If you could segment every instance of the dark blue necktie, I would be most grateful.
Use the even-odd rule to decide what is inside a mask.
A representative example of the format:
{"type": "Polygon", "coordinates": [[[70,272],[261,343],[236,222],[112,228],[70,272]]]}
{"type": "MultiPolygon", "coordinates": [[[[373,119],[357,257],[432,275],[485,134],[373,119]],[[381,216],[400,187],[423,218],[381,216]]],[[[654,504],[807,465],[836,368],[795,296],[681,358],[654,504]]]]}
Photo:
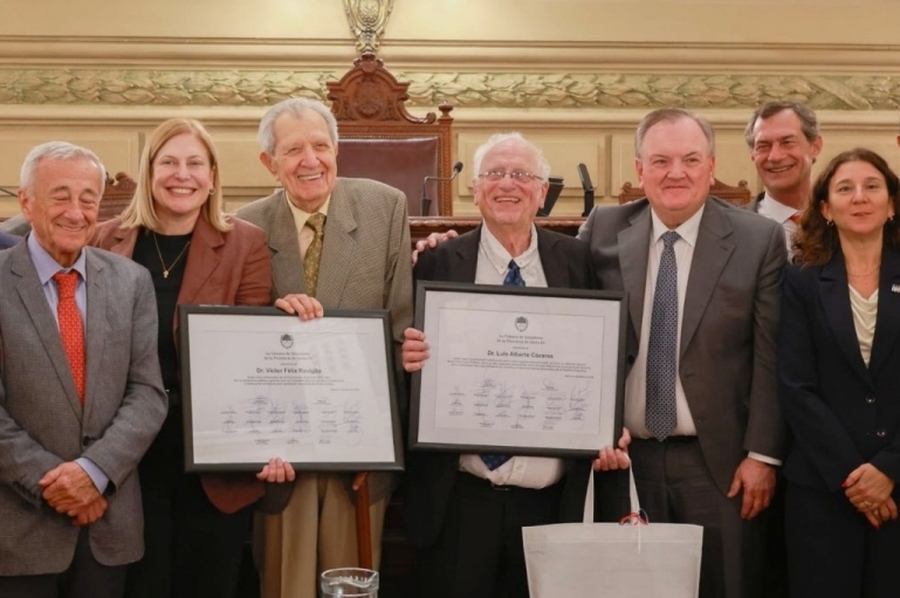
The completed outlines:
{"type": "Polygon", "coordinates": [[[503,286],[526,286],[525,282],[521,275],[520,269],[515,260],[510,260],[508,267],[508,271],[503,282],[503,286]]]}
{"type": "MultiPolygon", "coordinates": [[[[514,260],[510,260],[508,267],[508,271],[503,282],[503,286],[526,286],[524,280],[521,275],[520,269],[514,260]]],[[[502,465],[510,459],[511,455],[499,454],[481,454],[480,457],[489,470],[494,470],[502,465]]]]}
{"type": "Polygon", "coordinates": [[[669,436],[676,427],[676,349],[678,306],[677,281],[677,270],[674,249],[674,244],[679,238],[679,234],[671,230],[662,235],[664,246],[659,265],[653,303],[647,358],[645,426],[657,439],[662,440],[669,436]]]}

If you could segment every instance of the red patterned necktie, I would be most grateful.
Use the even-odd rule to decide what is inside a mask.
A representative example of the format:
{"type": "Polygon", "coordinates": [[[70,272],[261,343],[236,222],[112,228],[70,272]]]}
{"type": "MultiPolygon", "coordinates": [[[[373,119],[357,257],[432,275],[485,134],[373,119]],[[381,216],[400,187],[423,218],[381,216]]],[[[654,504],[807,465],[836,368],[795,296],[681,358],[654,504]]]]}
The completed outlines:
{"type": "Polygon", "coordinates": [[[793,222],[799,227],[801,222],[802,217],[802,213],[801,212],[797,212],[795,213],[788,218],[793,222]]]}
{"type": "Polygon", "coordinates": [[[52,276],[59,290],[58,311],[59,328],[64,348],[66,352],[81,405],[84,405],[85,391],[85,354],[84,335],[82,319],[75,300],[75,293],[79,275],[77,271],[71,269],[68,273],[61,271],[52,276]]]}

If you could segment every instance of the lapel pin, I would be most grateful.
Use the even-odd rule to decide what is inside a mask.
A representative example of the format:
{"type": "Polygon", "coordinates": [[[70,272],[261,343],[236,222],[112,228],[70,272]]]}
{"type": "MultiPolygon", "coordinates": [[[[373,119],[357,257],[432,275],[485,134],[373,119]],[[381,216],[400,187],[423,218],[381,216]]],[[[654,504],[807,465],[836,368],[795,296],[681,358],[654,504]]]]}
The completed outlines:
{"type": "Polygon", "coordinates": [[[891,287],[891,291],[894,293],[900,293],[900,284],[893,284],[891,287]]]}

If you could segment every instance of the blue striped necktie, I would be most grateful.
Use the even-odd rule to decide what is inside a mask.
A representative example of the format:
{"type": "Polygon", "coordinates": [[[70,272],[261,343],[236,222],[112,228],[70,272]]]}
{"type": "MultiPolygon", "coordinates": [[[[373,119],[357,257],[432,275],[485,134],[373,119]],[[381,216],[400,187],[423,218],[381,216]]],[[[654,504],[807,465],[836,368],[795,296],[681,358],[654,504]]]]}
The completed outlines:
{"type": "MultiPolygon", "coordinates": [[[[508,267],[508,271],[503,282],[503,286],[526,286],[524,280],[521,275],[520,269],[515,260],[510,260],[508,267]]],[[[511,459],[511,455],[499,454],[481,454],[480,458],[491,471],[495,470],[506,462],[511,459]]]]}
{"type": "Polygon", "coordinates": [[[677,232],[669,231],[662,235],[664,249],[661,255],[654,296],[647,356],[645,426],[657,439],[662,440],[669,436],[675,428],[677,423],[676,406],[676,354],[678,307],[677,280],[677,270],[674,249],[674,244],[680,238],[677,232]]]}

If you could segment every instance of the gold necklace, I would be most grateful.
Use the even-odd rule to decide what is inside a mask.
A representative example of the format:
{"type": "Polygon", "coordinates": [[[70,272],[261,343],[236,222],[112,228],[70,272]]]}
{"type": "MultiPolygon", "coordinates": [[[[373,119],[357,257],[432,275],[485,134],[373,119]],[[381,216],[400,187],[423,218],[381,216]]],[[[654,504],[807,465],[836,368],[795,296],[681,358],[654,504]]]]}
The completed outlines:
{"type": "Polygon", "coordinates": [[[869,276],[875,273],[879,270],[880,266],[880,261],[874,268],[867,272],[863,273],[853,274],[848,271],[846,276],[853,278],[861,278],[869,276]]]}
{"type": "Polygon", "coordinates": [[[191,242],[189,239],[181,251],[171,264],[167,267],[164,261],[159,247],[155,231],[153,231],[153,235],[154,243],[160,263],[163,269],[163,275],[164,279],[167,279],[170,272],[175,266],[186,252],[191,242]]]}

